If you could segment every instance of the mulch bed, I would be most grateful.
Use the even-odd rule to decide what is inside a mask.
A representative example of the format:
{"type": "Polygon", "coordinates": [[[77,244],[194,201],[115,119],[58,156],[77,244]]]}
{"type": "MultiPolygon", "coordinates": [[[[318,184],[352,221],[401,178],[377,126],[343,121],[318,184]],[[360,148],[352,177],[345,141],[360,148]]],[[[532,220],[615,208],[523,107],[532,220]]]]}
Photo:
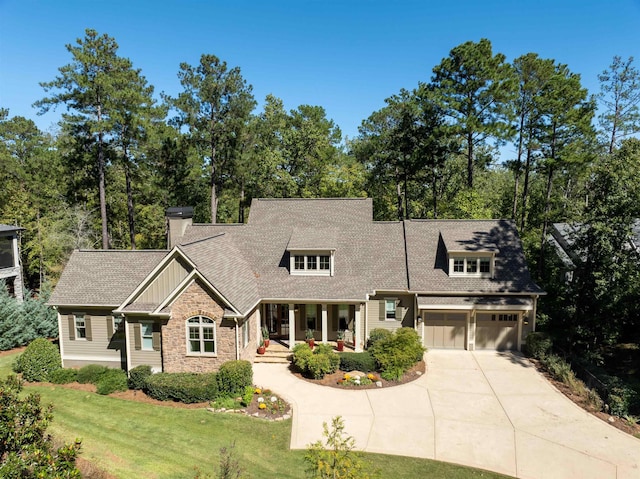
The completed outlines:
{"type": "MultiPolygon", "coordinates": [[[[354,385],[341,385],[338,381],[344,377],[345,371],[338,370],[334,373],[325,375],[324,379],[314,379],[305,377],[292,366],[290,368],[293,375],[301,379],[314,384],[348,390],[356,390],[379,389],[375,383],[360,386],[354,385]]],[[[399,381],[389,381],[379,378],[382,384],[382,388],[386,388],[401,385],[413,381],[417,379],[426,372],[426,363],[422,360],[409,369],[399,381]]],[[[378,378],[380,373],[375,373],[378,378]]]]}

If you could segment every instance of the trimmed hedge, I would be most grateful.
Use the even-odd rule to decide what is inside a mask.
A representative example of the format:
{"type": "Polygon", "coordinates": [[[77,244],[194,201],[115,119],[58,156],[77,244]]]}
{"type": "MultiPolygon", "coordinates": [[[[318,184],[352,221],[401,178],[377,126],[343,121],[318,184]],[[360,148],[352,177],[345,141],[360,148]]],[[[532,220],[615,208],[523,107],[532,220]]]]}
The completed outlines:
{"type": "Polygon", "coordinates": [[[244,360],[232,360],[222,364],[217,374],[217,383],[219,396],[238,396],[243,394],[246,387],[253,385],[253,374],[251,362],[244,360]]]}
{"type": "Polygon", "coordinates": [[[369,351],[365,352],[345,352],[340,355],[340,369],[345,372],[354,371],[358,371],[366,373],[376,370],[376,361],[369,351]]]}
{"type": "Polygon", "coordinates": [[[417,332],[412,328],[403,327],[391,334],[386,338],[377,340],[369,350],[380,368],[382,377],[387,380],[397,380],[401,379],[405,372],[415,364],[421,360],[425,351],[417,332]]]}
{"type": "Polygon", "coordinates": [[[23,380],[31,382],[41,382],[48,381],[51,373],[61,368],[61,359],[58,347],[45,338],[38,338],[31,342],[27,347],[23,353],[19,356],[14,365],[14,371],[22,374],[23,380]]]}
{"type": "Polygon", "coordinates": [[[117,391],[126,391],[128,388],[128,381],[126,372],[120,369],[109,369],[101,375],[96,385],[97,387],[97,393],[103,395],[107,395],[117,391]]]}
{"type": "Polygon", "coordinates": [[[215,399],[218,395],[218,391],[216,373],[207,373],[203,374],[191,373],[160,373],[151,375],[147,379],[145,392],[152,398],[164,401],[177,401],[185,403],[194,403],[210,401],[215,399]]]}
{"type": "Polygon", "coordinates": [[[77,370],[75,369],[61,368],[50,373],[49,377],[49,381],[55,384],[68,384],[77,381],[77,370]]]}
{"type": "Polygon", "coordinates": [[[82,384],[97,384],[103,374],[104,374],[110,369],[105,366],[94,364],[89,364],[79,369],[77,373],[77,381],[82,384]]]}
{"type": "Polygon", "coordinates": [[[129,389],[136,390],[144,390],[146,386],[146,382],[148,378],[153,374],[152,369],[150,365],[140,365],[135,367],[129,371],[128,385],[129,389]]]}
{"type": "Polygon", "coordinates": [[[392,332],[386,329],[379,328],[375,328],[370,331],[369,336],[367,344],[367,349],[370,349],[376,342],[380,340],[387,339],[392,336],[392,332]]]}
{"type": "Polygon", "coordinates": [[[327,374],[337,371],[340,363],[340,357],[333,349],[330,345],[318,345],[313,352],[307,343],[301,343],[293,347],[293,363],[299,369],[303,375],[317,379],[321,379],[327,374]]]}

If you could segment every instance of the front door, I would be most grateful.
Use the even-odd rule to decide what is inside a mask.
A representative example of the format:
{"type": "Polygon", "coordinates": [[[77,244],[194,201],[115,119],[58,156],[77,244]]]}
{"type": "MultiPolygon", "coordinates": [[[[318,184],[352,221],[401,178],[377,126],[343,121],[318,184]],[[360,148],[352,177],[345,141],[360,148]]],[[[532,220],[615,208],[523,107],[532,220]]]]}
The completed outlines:
{"type": "Polygon", "coordinates": [[[284,338],[288,339],[289,335],[289,309],[288,304],[266,304],[266,325],[268,329],[270,338],[275,339],[279,339],[284,338]]]}

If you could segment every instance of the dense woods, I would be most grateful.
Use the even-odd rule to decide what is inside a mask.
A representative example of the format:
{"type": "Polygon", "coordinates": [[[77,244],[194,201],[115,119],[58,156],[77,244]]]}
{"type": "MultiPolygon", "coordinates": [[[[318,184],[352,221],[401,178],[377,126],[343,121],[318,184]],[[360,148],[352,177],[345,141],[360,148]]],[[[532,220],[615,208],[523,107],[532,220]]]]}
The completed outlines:
{"type": "Polygon", "coordinates": [[[268,95],[259,105],[239,66],[232,66],[210,53],[203,54],[197,65],[175,65],[182,90],[174,97],[157,93],[132,60],[120,56],[115,38],[87,29],[84,37],[66,46],[70,57],[54,79],[43,79],[43,98],[35,104],[34,114],[56,108],[65,109],[55,134],[40,131],[32,119],[14,116],[0,108],[0,222],[25,227],[21,242],[23,267],[29,288],[36,290],[55,282],[73,248],[165,248],[164,209],[170,206],[195,206],[195,222],[244,222],[253,197],[373,197],[376,220],[415,218],[511,218],[517,223],[534,277],[550,293],[540,307],[552,320],[541,326],[565,332],[571,343],[587,350],[622,340],[638,342],[640,285],[637,251],[628,246],[633,219],[640,217],[640,141],[634,137],[640,127],[640,77],[632,59],[614,58],[600,76],[600,92],[588,92],[570,66],[526,52],[510,62],[485,39],[456,46],[416,85],[410,85],[384,99],[384,107],[363,120],[356,138],[346,140],[321,105],[301,105],[287,111],[278,96],[268,95]],[[587,223],[576,240],[584,257],[571,282],[564,281],[560,264],[546,240],[553,222],[587,223]]]}

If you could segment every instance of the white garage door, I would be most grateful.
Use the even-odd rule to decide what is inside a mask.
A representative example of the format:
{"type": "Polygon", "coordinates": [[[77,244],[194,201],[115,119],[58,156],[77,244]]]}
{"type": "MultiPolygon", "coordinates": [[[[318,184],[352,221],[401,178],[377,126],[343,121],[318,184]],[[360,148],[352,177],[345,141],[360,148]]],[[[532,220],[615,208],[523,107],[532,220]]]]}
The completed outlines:
{"type": "Polygon", "coordinates": [[[476,335],[475,345],[477,349],[514,350],[517,349],[517,324],[518,314],[477,314],[476,335]]]}
{"type": "Polygon", "coordinates": [[[428,348],[444,348],[465,349],[466,327],[466,313],[437,313],[425,313],[424,320],[424,326],[425,330],[424,339],[424,345],[428,348]]]}

